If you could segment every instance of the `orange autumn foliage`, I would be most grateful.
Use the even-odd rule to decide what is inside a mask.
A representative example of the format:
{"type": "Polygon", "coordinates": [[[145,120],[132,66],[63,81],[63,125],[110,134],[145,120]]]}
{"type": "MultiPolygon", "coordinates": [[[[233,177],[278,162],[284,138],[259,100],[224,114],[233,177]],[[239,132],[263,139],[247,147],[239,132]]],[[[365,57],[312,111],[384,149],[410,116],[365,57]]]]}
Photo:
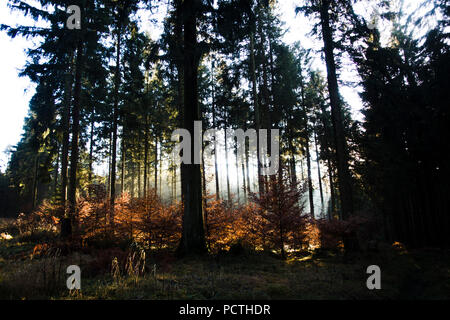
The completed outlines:
{"type": "MultiPolygon", "coordinates": [[[[290,185],[287,177],[277,177],[269,179],[267,191],[262,194],[249,194],[249,203],[240,206],[231,201],[217,200],[214,195],[206,195],[205,200],[205,234],[208,247],[212,254],[230,250],[236,243],[252,249],[274,251],[285,257],[290,252],[316,248],[328,233],[324,224],[316,223],[305,214],[301,198],[305,191],[304,187],[290,185]]],[[[103,185],[91,186],[85,196],[78,199],[76,214],[74,221],[74,239],[79,239],[81,245],[87,245],[103,243],[102,247],[114,246],[122,242],[137,242],[150,249],[176,249],[181,238],[183,207],[181,202],[164,203],[152,189],[145,198],[132,198],[127,192],[116,199],[113,211],[103,185]]],[[[61,214],[61,208],[47,203],[29,217],[22,215],[19,220],[23,228],[31,223],[44,224],[56,230],[61,214]]]]}
{"type": "Polygon", "coordinates": [[[245,237],[245,241],[257,249],[272,250],[281,253],[281,257],[286,257],[287,252],[301,250],[306,247],[306,227],[310,219],[304,212],[304,207],[301,198],[306,188],[291,184],[287,176],[284,174],[279,176],[270,178],[266,190],[261,194],[250,194],[251,203],[244,208],[242,218],[245,237]]]}
{"type": "Polygon", "coordinates": [[[231,203],[223,200],[215,199],[215,195],[205,197],[207,201],[206,208],[206,213],[205,217],[206,223],[206,236],[207,244],[211,252],[216,253],[220,251],[225,251],[229,250],[232,244],[242,238],[243,232],[240,222],[240,210],[231,203]]]}

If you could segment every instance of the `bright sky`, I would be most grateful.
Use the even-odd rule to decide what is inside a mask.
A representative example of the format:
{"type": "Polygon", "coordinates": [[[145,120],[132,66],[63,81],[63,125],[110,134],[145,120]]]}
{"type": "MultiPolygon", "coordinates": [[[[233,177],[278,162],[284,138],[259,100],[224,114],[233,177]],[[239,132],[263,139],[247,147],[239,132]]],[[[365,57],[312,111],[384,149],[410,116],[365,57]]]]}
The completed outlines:
{"type": "MultiPolygon", "coordinates": [[[[20,38],[10,39],[4,32],[0,32],[0,68],[1,72],[0,81],[0,95],[1,99],[0,106],[0,170],[4,171],[7,161],[7,156],[4,152],[8,147],[17,144],[21,136],[24,117],[26,116],[28,108],[28,103],[34,93],[34,87],[27,78],[22,78],[18,77],[18,71],[23,67],[26,60],[24,49],[30,46],[30,41],[20,38]]],[[[6,1],[0,1],[0,23],[11,25],[18,23],[30,23],[30,20],[22,17],[17,13],[11,13],[6,5],[6,1]]]]}
{"type": "MultiPolygon", "coordinates": [[[[26,60],[25,49],[32,46],[32,42],[19,37],[11,40],[4,32],[0,32],[0,69],[2,73],[0,79],[0,96],[2,100],[0,107],[0,170],[4,171],[9,157],[4,151],[9,147],[17,144],[22,133],[23,121],[28,109],[28,103],[35,91],[34,85],[26,78],[17,77],[18,71],[23,67],[26,60]]],[[[279,10],[281,14],[281,18],[288,30],[284,38],[285,42],[289,44],[299,40],[303,47],[318,50],[322,45],[320,41],[307,36],[311,26],[309,21],[300,15],[296,17],[295,12],[295,6],[302,2],[301,0],[284,0],[279,2],[279,10]]],[[[32,19],[27,19],[14,12],[12,13],[6,5],[7,1],[3,0],[0,3],[0,23],[11,25],[21,24],[32,25],[32,19]]],[[[355,117],[361,119],[358,111],[361,107],[361,101],[355,88],[341,87],[341,93],[352,108],[355,117]]],[[[356,73],[351,69],[341,70],[342,77],[346,79],[355,79],[356,73]]],[[[324,71],[324,63],[317,57],[313,64],[314,68],[324,71]]],[[[142,17],[144,27],[152,26],[146,22],[146,17],[142,17]]],[[[159,33],[157,29],[151,32],[152,36],[159,33]]],[[[161,15],[165,14],[165,10],[160,10],[161,15]]]]}

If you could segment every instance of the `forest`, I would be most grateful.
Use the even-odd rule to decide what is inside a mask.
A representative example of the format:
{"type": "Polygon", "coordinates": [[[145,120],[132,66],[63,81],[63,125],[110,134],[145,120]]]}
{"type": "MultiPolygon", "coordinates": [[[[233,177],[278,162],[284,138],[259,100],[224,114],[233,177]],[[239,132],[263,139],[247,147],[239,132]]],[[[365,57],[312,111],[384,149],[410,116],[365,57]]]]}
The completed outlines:
{"type": "MultiPolygon", "coordinates": [[[[311,30],[295,30],[319,45],[283,41],[287,31],[278,0],[7,0],[9,9],[35,21],[33,25],[7,25],[0,22],[0,31],[12,39],[23,38],[31,41],[19,76],[29,79],[35,88],[19,142],[7,151],[8,164],[0,173],[0,299],[446,299],[450,299],[450,167],[449,146],[450,132],[450,6],[448,0],[298,0],[290,10],[311,30]],[[366,267],[378,264],[382,273],[382,290],[368,290],[366,267]],[[66,268],[75,264],[82,269],[81,289],[66,288],[66,268]],[[341,93],[346,86],[361,100],[360,110],[341,93]],[[411,2],[420,3],[412,13],[404,9],[411,2]]],[[[10,106],[3,106],[2,115],[6,115],[10,106]]]]}

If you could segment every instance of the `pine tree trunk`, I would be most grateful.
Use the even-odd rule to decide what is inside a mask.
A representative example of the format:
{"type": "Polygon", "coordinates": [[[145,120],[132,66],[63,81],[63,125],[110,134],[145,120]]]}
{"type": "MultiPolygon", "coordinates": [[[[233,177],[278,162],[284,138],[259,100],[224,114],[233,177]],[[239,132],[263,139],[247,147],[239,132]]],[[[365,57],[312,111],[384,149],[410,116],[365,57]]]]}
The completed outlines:
{"type": "Polygon", "coordinates": [[[236,186],[237,194],[237,202],[239,205],[240,201],[240,194],[239,177],[239,172],[238,155],[237,148],[237,144],[236,142],[235,152],[236,155],[235,160],[236,174],[236,178],[237,188],[236,186]]]}
{"type": "Polygon", "coordinates": [[[110,203],[110,222],[114,233],[114,218],[115,214],[114,211],[116,192],[116,172],[117,150],[117,141],[118,137],[117,132],[118,128],[119,98],[120,74],[120,65],[121,43],[121,26],[118,26],[117,32],[116,53],[116,59],[114,93],[113,121],[112,137],[112,151],[111,170],[110,203]]]}
{"type": "MultiPolygon", "coordinates": [[[[262,128],[267,130],[267,142],[271,141],[271,126],[270,103],[270,97],[268,79],[268,64],[266,52],[266,35],[263,29],[262,11],[266,10],[265,4],[261,4],[261,1],[258,1],[258,8],[257,21],[258,31],[260,39],[259,46],[259,52],[262,62],[262,78],[263,80],[261,90],[262,95],[261,96],[262,100],[261,104],[262,118],[262,128]]],[[[264,175],[264,185],[265,190],[268,190],[268,179],[267,175],[264,175]]],[[[272,144],[268,143],[266,152],[271,155],[271,145],[272,144]]],[[[264,166],[267,167],[268,163],[268,159],[265,153],[264,156],[264,166]]]]}
{"type": "Polygon", "coordinates": [[[194,164],[195,152],[194,143],[195,139],[194,134],[194,121],[200,121],[200,113],[198,101],[198,68],[201,56],[198,51],[197,42],[197,17],[198,7],[200,4],[200,0],[185,0],[183,4],[184,38],[184,109],[183,118],[184,128],[190,132],[191,138],[191,164],[181,164],[182,186],[182,192],[184,208],[182,237],[179,248],[179,254],[201,254],[206,252],[204,217],[202,206],[201,173],[200,164],[194,164]]]}
{"type": "Polygon", "coordinates": [[[110,131],[109,133],[109,137],[108,156],[108,168],[107,181],[107,185],[106,190],[107,188],[107,194],[109,198],[111,182],[110,184],[111,178],[111,163],[112,145],[112,131],[110,131]]]}
{"type": "Polygon", "coordinates": [[[244,203],[248,202],[247,201],[247,187],[246,178],[245,167],[243,159],[242,160],[241,166],[242,172],[243,185],[244,199],[244,203]]]}
{"type": "Polygon", "coordinates": [[[121,192],[122,196],[124,194],[125,186],[125,169],[126,153],[124,139],[124,137],[122,137],[121,144],[122,161],[121,166],[121,192]]]}
{"type": "Polygon", "coordinates": [[[328,84],[330,99],[332,119],[336,148],[336,155],[339,192],[340,196],[342,218],[345,220],[353,214],[353,206],[351,180],[348,165],[348,156],[343,124],[341,103],[338,86],[335,60],[333,51],[334,47],[332,30],[330,26],[330,18],[329,14],[330,0],[323,0],[320,13],[326,63],[328,84]]]}
{"type": "Polygon", "coordinates": [[[310,138],[306,137],[305,146],[306,151],[307,171],[308,191],[309,196],[310,212],[312,218],[316,217],[315,216],[314,209],[313,190],[311,174],[311,159],[309,145],[309,139],[310,138]]]}
{"type": "Polygon", "coordinates": [[[174,198],[176,201],[177,197],[177,167],[175,164],[174,169],[174,188],[173,186],[174,190],[174,198]]]}
{"type": "MultiPolygon", "coordinates": [[[[215,176],[215,184],[216,196],[216,200],[220,200],[220,195],[219,178],[218,169],[217,154],[218,150],[217,137],[215,137],[214,140],[214,156],[215,176]]],[[[214,80],[213,78],[212,85],[212,106],[213,126],[215,130],[216,128],[216,112],[215,107],[216,109],[215,102],[215,92],[214,88],[215,88],[214,84],[214,80]]],[[[214,71],[214,62],[212,62],[212,74],[214,71]]]]}
{"type": "Polygon", "coordinates": [[[260,154],[259,141],[259,131],[261,128],[261,112],[259,106],[258,96],[257,89],[256,70],[255,59],[255,53],[254,34],[252,31],[250,34],[250,56],[251,64],[252,86],[252,91],[254,106],[255,119],[255,123],[257,134],[257,180],[259,192],[261,195],[264,191],[264,187],[262,179],[261,170],[260,154]]]}
{"type": "Polygon", "coordinates": [[[292,138],[289,138],[288,144],[289,148],[290,156],[290,164],[291,182],[293,186],[296,186],[297,184],[297,178],[296,167],[295,152],[293,143],[292,138]]]}
{"type": "Polygon", "coordinates": [[[69,188],[68,192],[69,212],[68,220],[63,220],[61,227],[61,236],[65,238],[72,236],[72,227],[75,221],[76,215],[76,198],[77,176],[77,170],[79,154],[79,142],[80,120],[81,98],[83,59],[83,44],[82,40],[79,40],[77,47],[76,67],[75,74],[74,101],[72,111],[72,133],[71,150],[70,165],[69,188]]]}
{"type": "Polygon", "coordinates": [[[55,197],[57,196],[58,178],[59,169],[60,161],[60,157],[59,152],[60,148],[58,147],[56,158],[56,162],[55,167],[54,176],[53,178],[54,182],[52,195],[55,197]]]}
{"type": "Polygon", "coordinates": [[[148,119],[146,114],[145,125],[145,129],[144,127],[145,132],[144,141],[144,161],[143,190],[143,194],[144,198],[146,198],[148,194],[147,193],[147,184],[148,166],[147,168],[148,156],[149,141],[148,134],[148,119]]]}
{"type": "Polygon", "coordinates": [[[315,148],[317,167],[318,174],[319,188],[320,194],[322,206],[323,206],[324,201],[322,185],[322,181],[320,167],[320,161],[318,149],[317,138],[316,132],[314,130],[314,136],[315,148]]]}
{"type": "Polygon", "coordinates": [[[154,169],[155,170],[154,174],[155,174],[154,178],[154,182],[155,194],[157,194],[158,188],[158,138],[156,135],[155,140],[155,147],[154,152],[155,156],[154,169]]]}
{"type": "Polygon", "coordinates": [[[229,162],[228,155],[227,138],[228,138],[227,133],[227,128],[225,128],[225,154],[226,168],[226,172],[227,190],[227,199],[230,203],[231,199],[231,193],[229,175],[229,162]]]}
{"type": "Polygon", "coordinates": [[[327,153],[326,159],[327,157],[328,177],[330,185],[330,195],[331,209],[328,215],[329,220],[332,220],[336,211],[335,195],[335,191],[333,179],[332,165],[331,156],[332,152],[331,151],[330,139],[329,137],[331,134],[329,126],[327,125],[326,116],[326,111],[325,107],[322,103],[320,107],[321,111],[321,116],[322,124],[324,128],[324,149],[327,153]]]}
{"type": "Polygon", "coordinates": [[[304,116],[305,144],[306,155],[307,167],[307,179],[309,198],[310,209],[310,213],[313,219],[315,218],[314,208],[313,191],[312,181],[311,174],[311,160],[309,144],[309,134],[308,115],[305,104],[305,91],[303,78],[302,76],[301,83],[301,89],[302,107],[304,112],[304,116]]]}
{"type": "Polygon", "coordinates": [[[141,164],[142,166],[141,159],[141,154],[139,151],[137,166],[138,166],[137,170],[137,174],[138,182],[137,180],[138,188],[138,198],[141,198],[142,196],[142,192],[141,185],[142,187],[141,180],[141,164]]]}
{"type": "Polygon", "coordinates": [[[331,165],[331,161],[332,160],[328,159],[328,172],[330,187],[330,191],[331,209],[329,215],[329,220],[332,220],[334,215],[336,211],[335,195],[335,191],[334,186],[332,169],[331,165]]]}
{"type": "Polygon", "coordinates": [[[38,152],[35,157],[33,172],[32,195],[31,193],[32,212],[33,211],[34,211],[36,207],[37,191],[38,177],[39,157],[39,152],[38,152]]]}
{"type": "Polygon", "coordinates": [[[203,209],[205,221],[205,225],[206,225],[207,217],[207,210],[206,212],[207,204],[207,188],[205,166],[204,155],[202,151],[202,162],[201,166],[202,176],[202,193],[203,205],[203,209]]]}
{"type": "Polygon", "coordinates": [[[246,143],[245,152],[246,169],[247,187],[247,193],[249,194],[251,191],[250,181],[249,164],[249,156],[248,147],[246,143]]]}
{"type": "Polygon", "coordinates": [[[301,169],[300,167],[301,171],[301,180],[304,181],[304,169],[303,158],[300,159],[300,163],[301,169]]]}
{"type": "Polygon", "coordinates": [[[72,55],[70,55],[69,60],[69,69],[65,76],[65,84],[64,107],[62,117],[63,139],[62,143],[61,166],[61,201],[62,209],[64,217],[66,217],[67,194],[68,192],[67,188],[68,182],[68,170],[69,154],[69,150],[70,120],[70,110],[72,95],[72,86],[73,82],[72,71],[72,55]]]}
{"type": "MultiPolygon", "coordinates": [[[[184,57],[179,53],[175,64],[177,71],[178,79],[177,83],[178,113],[178,119],[179,127],[183,129],[184,123],[185,102],[184,91],[185,75],[184,57]]],[[[183,5],[181,1],[175,1],[177,5],[175,9],[175,24],[174,29],[175,41],[177,49],[178,49],[180,53],[183,49],[184,44],[183,31],[184,24],[183,17],[183,5]]],[[[183,199],[183,175],[181,172],[181,164],[180,167],[180,176],[181,191],[180,193],[182,201],[183,199]]],[[[176,185],[175,188],[176,191],[176,185]]]]}
{"type": "Polygon", "coordinates": [[[90,125],[90,137],[89,156],[89,161],[88,180],[91,185],[92,184],[92,180],[93,162],[93,156],[94,136],[94,111],[92,111],[90,125]]]}
{"type": "Polygon", "coordinates": [[[133,158],[133,161],[131,163],[131,197],[134,198],[135,198],[135,163],[133,158]]]}

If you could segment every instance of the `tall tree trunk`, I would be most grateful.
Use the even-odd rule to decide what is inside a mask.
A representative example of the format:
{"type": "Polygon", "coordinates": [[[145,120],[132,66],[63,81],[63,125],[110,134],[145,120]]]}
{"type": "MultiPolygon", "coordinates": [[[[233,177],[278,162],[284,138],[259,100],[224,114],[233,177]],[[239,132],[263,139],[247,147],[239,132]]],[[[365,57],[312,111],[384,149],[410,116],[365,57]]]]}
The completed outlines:
{"type": "Polygon", "coordinates": [[[309,137],[306,137],[305,146],[306,151],[307,169],[308,192],[309,195],[310,213],[313,219],[315,216],[314,209],[313,190],[311,174],[311,160],[309,144],[309,137]]]}
{"type": "Polygon", "coordinates": [[[159,186],[160,193],[159,193],[161,200],[162,198],[163,191],[162,178],[163,169],[162,158],[162,148],[160,143],[159,165],[159,171],[160,169],[159,178],[159,186]]]}
{"type": "MultiPolygon", "coordinates": [[[[260,39],[259,46],[260,55],[262,62],[262,77],[261,98],[262,124],[262,128],[267,129],[267,141],[271,141],[271,130],[270,97],[268,79],[268,59],[266,53],[266,35],[263,29],[263,13],[267,9],[266,5],[262,1],[258,1],[258,6],[257,23],[258,31],[260,39]]],[[[265,190],[268,190],[268,179],[267,175],[264,175],[265,190]]],[[[263,154],[265,168],[268,164],[268,159],[266,154],[263,154]]],[[[271,145],[272,144],[268,143],[266,152],[271,155],[271,145]]]]}
{"type": "Polygon", "coordinates": [[[121,26],[119,25],[117,29],[116,55],[116,59],[114,93],[113,121],[112,136],[113,134],[112,145],[111,175],[110,198],[110,221],[112,229],[114,233],[114,218],[115,214],[114,211],[116,191],[116,177],[117,145],[117,132],[118,128],[119,100],[120,73],[120,65],[121,43],[121,26]]]}
{"type": "Polygon", "coordinates": [[[110,193],[110,189],[111,183],[110,184],[111,178],[111,163],[112,145],[112,132],[110,129],[109,135],[109,139],[108,156],[108,165],[107,184],[107,194],[109,197],[110,193]]]}
{"type": "Polygon", "coordinates": [[[142,187],[141,180],[141,164],[142,166],[141,159],[141,152],[139,152],[138,156],[138,160],[137,164],[138,168],[137,173],[138,183],[138,198],[141,198],[142,196],[142,192],[141,185],[142,187]]]}
{"type": "Polygon", "coordinates": [[[124,138],[124,134],[121,141],[121,152],[122,156],[121,167],[121,194],[123,195],[125,188],[125,171],[126,153],[124,138]]]}
{"type": "Polygon", "coordinates": [[[93,162],[93,157],[94,137],[94,110],[93,110],[91,115],[90,126],[90,134],[89,157],[89,161],[88,180],[91,185],[92,184],[92,180],[93,162]]]}
{"type": "Polygon", "coordinates": [[[242,160],[241,166],[242,172],[243,185],[244,197],[244,203],[248,202],[247,201],[247,188],[245,167],[243,159],[242,160]]]}
{"type": "Polygon", "coordinates": [[[315,218],[314,209],[313,190],[311,174],[311,160],[309,144],[309,134],[308,115],[307,110],[305,104],[305,90],[304,85],[303,76],[301,76],[301,92],[302,106],[304,114],[304,119],[305,141],[306,158],[307,164],[307,178],[309,198],[310,209],[310,213],[313,219],[315,218]]]}
{"type": "Polygon", "coordinates": [[[328,84],[330,99],[332,119],[336,148],[336,157],[338,182],[341,206],[341,213],[344,220],[348,218],[353,212],[353,205],[351,179],[348,166],[348,156],[343,124],[341,103],[338,86],[335,60],[333,51],[334,47],[332,30],[330,26],[330,18],[329,14],[330,4],[330,0],[323,0],[320,13],[326,63],[328,84]]]}
{"type": "Polygon", "coordinates": [[[225,128],[225,155],[226,169],[226,173],[227,191],[227,200],[230,201],[231,201],[231,193],[229,175],[229,160],[228,155],[227,138],[228,140],[227,132],[227,128],[225,128]]]}
{"type": "MultiPolygon", "coordinates": [[[[214,140],[214,155],[215,177],[215,184],[216,196],[216,200],[220,200],[220,193],[219,180],[218,167],[217,154],[218,150],[217,137],[215,137],[214,140]]],[[[212,83],[212,106],[213,126],[215,130],[216,128],[216,122],[215,97],[214,74],[214,60],[212,63],[212,78],[213,76],[212,83]]]]}
{"type": "Polygon", "coordinates": [[[55,168],[53,180],[54,180],[53,190],[52,194],[54,197],[57,196],[58,179],[59,167],[60,163],[60,159],[59,152],[60,148],[58,146],[57,152],[55,168]]]}
{"type": "Polygon", "coordinates": [[[173,186],[174,190],[174,198],[176,201],[177,197],[177,165],[175,165],[174,168],[174,188],[173,186]]]}
{"type": "Polygon", "coordinates": [[[176,171],[177,165],[175,162],[174,156],[172,159],[172,179],[172,200],[175,201],[177,200],[176,181],[176,171]]]}
{"type": "Polygon", "coordinates": [[[155,170],[154,174],[154,184],[155,194],[157,194],[158,188],[158,138],[156,134],[155,139],[155,147],[154,151],[155,155],[154,170],[155,170]]]}
{"type": "Polygon", "coordinates": [[[330,197],[331,207],[330,211],[328,215],[329,220],[332,220],[336,211],[335,194],[334,181],[332,169],[332,154],[330,138],[331,134],[330,129],[327,123],[326,112],[325,106],[322,103],[320,107],[321,111],[321,116],[322,124],[324,128],[324,150],[326,150],[327,154],[326,158],[327,160],[328,173],[328,177],[330,185],[330,197]]]}
{"type": "Polygon", "coordinates": [[[301,158],[300,161],[301,176],[301,180],[304,181],[304,169],[303,158],[301,158]]]}
{"type": "Polygon", "coordinates": [[[131,163],[131,197],[134,198],[135,198],[135,163],[133,158],[133,161],[131,163]]]}
{"type": "Polygon", "coordinates": [[[315,147],[316,159],[318,175],[319,186],[321,201],[322,206],[323,206],[324,200],[322,185],[322,181],[320,167],[320,159],[318,149],[317,136],[315,130],[314,133],[314,139],[315,147]]]}
{"type": "Polygon", "coordinates": [[[295,151],[294,146],[291,135],[288,136],[291,136],[287,139],[289,139],[288,143],[290,155],[290,166],[291,180],[291,184],[296,187],[297,183],[296,163],[295,156],[295,151]]]}
{"type": "MultiPolygon", "coordinates": [[[[177,80],[177,89],[178,118],[179,127],[183,129],[184,123],[184,116],[185,108],[184,104],[185,98],[184,94],[185,86],[184,87],[185,79],[185,65],[184,56],[182,56],[183,48],[184,44],[183,31],[184,23],[183,6],[183,2],[178,0],[173,3],[176,4],[175,11],[175,22],[174,31],[176,47],[178,51],[175,66],[177,70],[178,79],[177,80]]],[[[183,200],[183,180],[182,182],[184,176],[181,172],[181,164],[180,167],[180,176],[181,190],[180,195],[183,200]]],[[[181,136],[180,139],[181,142],[181,136]]]]}
{"type": "Polygon", "coordinates": [[[148,127],[148,118],[146,114],[145,125],[145,129],[144,127],[145,132],[144,139],[144,166],[143,185],[143,194],[145,199],[148,195],[147,191],[148,187],[147,182],[148,169],[147,165],[148,161],[148,150],[149,146],[148,127]]]}
{"type": "Polygon", "coordinates": [[[334,186],[332,169],[331,165],[331,161],[328,157],[327,163],[328,161],[328,172],[330,187],[330,193],[331,209],[329,213],[329,220],[332,220],[334,215],[336,211],[335,194],[335,190],[334,186]]]}
{"type": "Polygon", "coordinates": [[[201,165],[202,177],[202,189],[203,209],[205,222],[205,226],[207,222],[207,210],[206,212],[207,206],[207,186],[206,177],[205,166],[204,155],[202,151],[202,161],[201,165]]]}
{"type": "Polygon", "coordinates": [[[236,179],[237,187],[236,186],[237,193],[237,202],[239,205],[240,201],[240,194],[239,177],[239,168],[238,159],[237,142],[235,148],[236,155],[235,159],[236,177],[237,181],[236,179]]]}
{"type": "Polygon", "coordinates": [[[33,179],[31,201],[32,199],[32,211],[34,211],[36,207],[37,193],[38,176],[39,160],[39,152],[37,152],[35,156],[34,166],[33,171],[33,179]]]}
{"type": "Polygon", "coordinates": [[[201,121],[198,100],[198,68],[201,55],[198,51],[197,38],[197,15],[200,4],[200,0],[185,0],[183,4],[184,40],[184,128],[190,132],[191,138],[191,164],[181,164],[183,199],[184,208],[182,237],[178,253],[185,254],[206,253],[204,214],[202,208],[201,172],[200,165],[194,163],[194,158],[201,156],[195,152],[201,152],[194,147],[195,138],[194,135],[194,121],[201,121]]]}
{"type": "Polygon", "coordinates": [[[257,134],[257,180],[259,192],[261,195],[264,191],[264,187],[261,172],[260,152],[259,143],[259,131],[261,128],[261,112],[259,106],[259,99],[257,91],[256,69],[255,58],[255,53],[254,34],[252,31],[250,34],[250,55],[251,65],[252,87],[252,91],[254,106],[255,119],[255,123],[257,134]]]}
{"type": "Polygon", "coordinates": [[[83,67],[83,48],[84,46],[82,40],[80,39],[77,46],[76,68],[75,73],[74,101],[72,111],[72,133],[71,150],[70,165],[69,188],[68,192],[69,212],[68,220],[62,223],[61,230],[61,234],[64,239],[72,235],[72,225],[74,224],[76,216],[76,198],[77,176],[77,170],[79,154],[79,142],[80,120],[82,77],[83,67]]]}
{"type": "MultiPolygon", "coordinates": [[[[62,145],[61,164],[61,201],[62,209],[64,217],[66,216],[67,195],[68,175],[69,150],[70,122],[70,110],[72,95],[73,76],[72,74],[73,60],[72,53],[69,58],[69,68],[65,76],[65,84],[64,103],[64,107],[62,117],[63,139],[62,145]]],[[[64,222],[64,218],[63,217],[62,223],[68,223],[64,222]]]]}
{"type": "Polygon", "coordinates": [[[247,193],[249,194],[251,191],[250,181],[249,164],[249,152],[247,143],[246,142],[245,153],[246,170],[247,186],[247,193]]]}

